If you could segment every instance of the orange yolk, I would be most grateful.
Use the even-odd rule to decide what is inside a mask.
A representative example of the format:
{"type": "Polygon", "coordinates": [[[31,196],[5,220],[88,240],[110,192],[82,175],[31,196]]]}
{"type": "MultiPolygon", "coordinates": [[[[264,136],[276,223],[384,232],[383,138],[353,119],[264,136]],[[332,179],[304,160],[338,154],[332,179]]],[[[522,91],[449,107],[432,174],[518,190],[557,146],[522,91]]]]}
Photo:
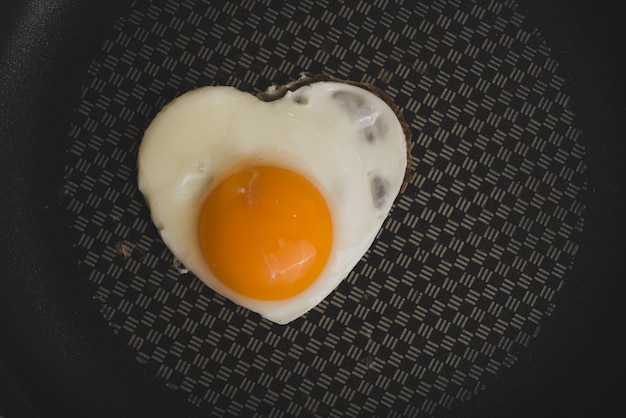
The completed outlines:
{"type": "Polygon", "coordinates": [[[317,188],[304,177],[290,170],[269,166],[254,166],[237,172],[224,179],[210,192],[202,207],[199,222],[199,233],[200,245],[207,264],[218,279],[232,290],[250,298],[266,300],[276,300],[295,296],[310,286],[324,269],[330,253],[332,238],[332,226],[330,212],[325,200],[317,188]]]}

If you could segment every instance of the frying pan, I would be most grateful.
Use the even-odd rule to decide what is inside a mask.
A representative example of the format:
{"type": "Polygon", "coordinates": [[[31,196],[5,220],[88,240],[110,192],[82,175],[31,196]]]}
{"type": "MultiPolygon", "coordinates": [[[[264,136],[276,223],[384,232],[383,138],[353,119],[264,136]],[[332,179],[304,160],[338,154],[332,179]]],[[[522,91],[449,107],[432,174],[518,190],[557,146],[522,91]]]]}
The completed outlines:
{"type": "MultiPolygon", "coordinates": [[[[523,343],[499,346],[477,354],[514,359],[491,372],[482,366],[475,391],[465,392],[454,386],[422,386],[431,379],[446,378],[447,362],[420,375],[402,375],[398,363],[412,371],[426,357],[435,367],[439,358],[428,353],[428,341],[417,331],[411,346],[382,324],[402,318],[417,329],[420,312],[436,311],[437,306],[451,306],[452,297],[420,298],[391,310],[398,299],[381,292],[388,272],[377,271],[382,262],[375,249],[328,301],[288,328],[275,328],[197,286],[192,278],[161,275],[157,285],[170,292],[178,279],[196,303],[204,303],[222,327],[252,327],[266,339],[290,344],[301,329],[312,329],[331,340],[341,334],[349,343],[326,346],[312,357],[285,357],[295,369],[308,360],[311,367],[294,381],[286,381],[284,367],[254,369],[241,380],[214,380],[215,385],[231,384],[230,392],[201,382],[192,363],[186,375],[137,345],[138,329],[126,330],[116,321],[120,314],[103,295],[107,286],[90,279],[98,269],[85,263],[84,232],[77,232],[75,206],[82,196],[71,188],[82,183],[72,164],[90,158],[67,151],[86,139],[85,103],[99,103],[92,96],[95,78],[112,79],[116,70],[107,71],[107,59],[125,52],[105,48],[134,21],[133,9],[146,3],[58,1],[18,2],[2,5],[1,189],[3,194],[0,210],[0,359],[10,380],[1,385],[0,413],[8,416],[206,416],[210,414],[242,413],[256,404],[261,414],[341,415],[359,411],[364,415],[504,416],[552,413],[600,413],[616,404],[621,363],[617,340],[621,326],[616,311],[623,274],[618,270],[624,226],[620,210],[623,206],[624,106],[619,100],[624,89],[614,57],[621,55],[616,8],[595,1],[592,5],[531,1],[476,4],[489,13],[476,15],[495,26],[502,11],[515,10],[520,14],[506,15],[519,25],[522,42],[535,42],[530,51],[542,51],[559,66],[554,102],[565,108],[577,135],[562,126],[569,153],[581,169],[571,180],[577,191],[569,207],[575,207],[571,240],[578,250],[571,253],[571,265],[557,274],[557,284],[536,289],[550,303],[538,305],[539,321],[523,343]],[[369,356],[353,356],[371,346],[355,337],[370,326],[377,351],[369,356]],[[340,381],[348,369],[357,374],[340,385],[323,385],[324,381],[340,381]],[[261,391],[263,382],[274,382],[284,393],[261,391]],[[392,348],[376,329],[386,329],[398,344],[392,348]],[[358,310],[350,326],[340,323],[347,310],[358,310]],[[272,380],[261,380],[273,370],[279,372],[272,380]],[[204,393],[193,398],[193,388],[203,387],[204,393]],[[395,350],[409,355],[394,361],[395,350]],[[350,294],[363,297],[359,302],[350,302],[350,294]],[[324,328],[335,319],[338,330],[324,328]],[[188,379],[191,389],[175,379],[188,379]],[[293,382],[303,385],[298,392],[293,382]]],[[[430,55],[427,48],[417,49],[416,58],[408,48],[406,65],[413,64],[405,81],[384,64],[351,74],[389,88],[406,107],[416,133],[424,132],[415,147],[416,179],[428,179],[429,156],[443,154],[445,144],[465,145],[461,134],[442,140],[438,133],[451,128],[437,116],[451,109],[426,108],[438,96],[427,96],[424,91],[450,97],[447,90],[423,90],[425,83],[450,70],[430,55]],[[425,104],[418,108],[404,88],[408,85],[425,104]]],[[[280,60],[231,66],[230,73],[200,69],[198,78],[176,76],[176,70],[166,69],[170,83],[147,104],[153,111],[173,96],[200,83],[227,84],[254,91],[297,76],[297,56],[287,54],[280,60]],[[244,76],[249,69],[261,77],[244,76]]],[[[394,27],[390,33],[407,33],[427,45],[455,32],[446,23],[468,7],[454,2],[425,2],[415,6],[424,22],[438,22],[440,30],[428,31],[418,24],[394,27]]],[[[230,353],[233,358],[222,359],[232,373],[236,365],[290,351],[283,346],[229,352],[222,339],[212,353],[230,353]]],[[[409,271],[410,284],[425,293],[444,284],[426,272],[440,269],[445,258],[409,271]]],[[[362,64],[358,56],[348,54],[343,61],[309,62],[314,69],[336,70],[362,64]]],[[[404,204],[415,211],[417,197],[440,186],[435,182],[399,200],[396,217],[404,204]]],[[[380,242],[426,231],[438,222],[436,216],[413,231],[382,234],[380,242]]],[[[338,18],[325,31],[341,34],[353,27],[338,18]]],[[[433,251],[442,234],[433,240],[421,239],[425,251],[433,251]]],[[[356,6],[349,19],[357,19],[371,9],[356,6]]],[[[210,360],[207,376],[220,367],[220,358],[210,360]]],[[[83,198],[104,198],[96,189],[88,190],[83,198]]],[[[166,30],[158,36],[170,43],[177,36],[166,30]]],[[[129,122],[135,128],[150,121],[148,116],[129,122]]],[[[161,306],[161,311],[178,308],[184,300],[161,306]]],[[[441,345],[447,335],[434,332],[433,341],[441,345]]],[[[149,247],[165,258],[156,238],[149,247]]],[[[432,317],[424,313],[424,323],[436,330],[432,317]]],[[[321,40],[319,48],[332,50],[333,44],[321,40]]],[[[515,324],[514,317],[505,317],[504,328],[515,324]]],[[[499,323],[487,326],[488,340],[499,323]]],[[[529,153],[527,161],[538,162],[539,155],[529,153]]],[[[522,166],[523,159],[513,159],[513,166],[522,166]]],[[[200,326],[202,338],[212,334],[200,326]]],[[[298,44],[298,37],[282,41],[298,44]]],[[[261,338],[252,330],[249,339],[261,338]]]]}

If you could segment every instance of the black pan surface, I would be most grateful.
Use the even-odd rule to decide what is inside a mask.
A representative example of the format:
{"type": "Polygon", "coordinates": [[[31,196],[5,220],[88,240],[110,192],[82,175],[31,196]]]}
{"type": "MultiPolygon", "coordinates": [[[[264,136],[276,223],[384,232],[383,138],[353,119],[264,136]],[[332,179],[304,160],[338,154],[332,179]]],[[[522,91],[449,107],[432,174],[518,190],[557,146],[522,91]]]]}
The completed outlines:
{"type": "MultiPolygon", "coordinates": [[[[102,43],[115,33],[114,23],[131,7],[120,3],[105,5],[95,2],[55,1],[51,2],[20,2],[2,5],[2,99],[0,103],[2,190],[4,195],[0,208],[0,359],[14,383],[0,384],[0,415],[17,416],[200,416],[217,411],[209,401],[195,407],[184,390],[167,388],[156,363],[141,364],[123,332],[116,334],[94,300],[94,283],[84,279],[85,270],[75,259],[80,250],[68,228],[73,219],[64,202],[66,143],[70,121],[77,121],[75,111],[92,62],[98,59],[102,43]]],[[[617,8],[601,3],[579,5],[563,2],[520,1],[520,11],[526,18],[525,27],[538,27],[565,82],[560,88],[572,99],[569,105],[585,140],[586,190],[578,198],[586,206],[584,228],[575,238],[580,247],[554,301],[554,312],[542,321],[539,334],[516,353],[516,361],[485,380],[486,387],[466,401],[453,403],[451,409],[436,408],[439,416],[478,416],[545,415],[551,413],[602,413],[617,403],[618,378],[625,368],[617,344],[621,327],[616,309],[620,297],[622,272],[617,269],[622,251],[624,179],[624,129],[623,81],[619,78],[620,42],[617,8]]]]}

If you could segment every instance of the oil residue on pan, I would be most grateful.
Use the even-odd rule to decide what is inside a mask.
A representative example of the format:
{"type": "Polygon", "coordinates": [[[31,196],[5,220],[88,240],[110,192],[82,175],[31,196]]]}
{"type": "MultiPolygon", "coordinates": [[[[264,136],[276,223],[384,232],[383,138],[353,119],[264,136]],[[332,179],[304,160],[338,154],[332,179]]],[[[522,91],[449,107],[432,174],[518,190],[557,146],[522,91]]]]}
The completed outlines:
{"type": "Polygon", "coordinates": [[[434,1],[408,6],[385,2],[361,3],[353,9],[334,1],[244,2],[219,8],[211,1],[140,1],[121,19],[90,68],[68,135],[65,195],[77,255],[87,280],[95,284],[95,296],[109,325],[126,340],[140,362],[150,364],[167,387],[187,393],[189,403],[212,406],[212,411],[239,415],[247,411],[296,415],[307,411],[328,416],[384,415],[391,409],[403,415],[429,415],[470,398],[518,359],[554,308],[554,296],[564,284],[578,247],[576,237],[582,226],[583,207],[578,196],[585,184],[584,148],[554,58],[538,32],[528,27],[514,2],[434,1]],[[297,77],[300,71],[332,74],[338,77],[372,83],[387,90],[401,107],[413,131],[413,175],[371,250],[339,288],[309,314],[285,327],[274,325],[216,295],[190,274],[181,274],[159,237],[136,185],[136,154],[144,129],[163,105],[187,90],[203,85],[231,85],[253,93],[297,77]]]}

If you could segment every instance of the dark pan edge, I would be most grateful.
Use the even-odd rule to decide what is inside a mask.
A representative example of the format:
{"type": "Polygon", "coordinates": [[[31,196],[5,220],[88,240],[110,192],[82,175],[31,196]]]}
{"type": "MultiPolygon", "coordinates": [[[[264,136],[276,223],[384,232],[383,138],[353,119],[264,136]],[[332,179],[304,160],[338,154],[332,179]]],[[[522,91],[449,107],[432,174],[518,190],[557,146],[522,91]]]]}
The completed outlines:
{"type": "Polygon", "coordinates": [[[76,260],[71,259],[71,241],[67,239],[67,226],[63,220],[63,210],[58,204],[63,178],[63,156],[67,129],[68,109],[72,109],[79,94],[80,85],[90,63],[125,4],[58,0],[49,2],[22,2],[5,14],[14,19],[3,40],[1,82],[3,95],[1,112],[2,140],[0,157],[3,173],[0,188],[4,195],[0,207],[2,216],[0,252],[0,360],[33,407],[42,416],[116,416],[160,415],[175,410],[189,416],[198,410],[185,402],[181,394],[174,393],[153,378],[154,372],[141,366],[126,348],[125,342],[114,338],[92,299],[93,292],[77,271],[76,260]]]}

